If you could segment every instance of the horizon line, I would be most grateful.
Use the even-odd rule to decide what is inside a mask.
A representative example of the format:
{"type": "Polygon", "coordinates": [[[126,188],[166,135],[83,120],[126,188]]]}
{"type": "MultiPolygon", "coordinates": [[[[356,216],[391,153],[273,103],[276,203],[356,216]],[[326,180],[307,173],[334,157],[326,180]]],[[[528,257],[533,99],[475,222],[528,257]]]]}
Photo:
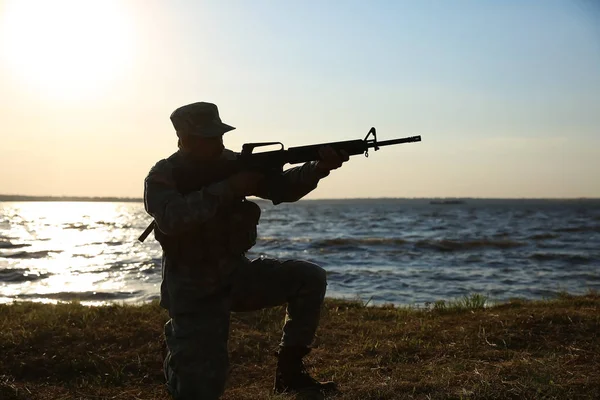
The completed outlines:
{"type": "MultiPolygon", "coordinates": [[[[449,196],[433,196],[431,197],[355,197],[333,198],[301,199],[298,201],[323,201],[346,200],[434,200],[442,199],[463,200],[600,200],[600,197],[587,197],[583,196],[575,197],[481,197],[469,196],[465,197],[449,196]]],[[[92,202],[144,202],[143,198],[139,197],[101,196],[86,196],[54,195],[50,196],[40,195],[16,195],[0,194],[0,202],[19,201],[64,201],[83,202],[87,201],[92,202]]],[[[268,200],[251,196],[247,196],[260,201],[268,201],[268,200]]]]}

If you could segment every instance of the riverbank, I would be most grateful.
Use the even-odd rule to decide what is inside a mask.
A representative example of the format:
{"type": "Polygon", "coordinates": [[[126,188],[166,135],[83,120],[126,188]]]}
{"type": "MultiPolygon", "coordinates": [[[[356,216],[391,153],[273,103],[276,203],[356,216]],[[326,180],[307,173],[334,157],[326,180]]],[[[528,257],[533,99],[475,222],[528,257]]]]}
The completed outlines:
{"type": "MultiPolygon", "coordinates": [[[[554,300],[540,301],[514,301],[484,308],[485,297],[473,296],[454,303],[436,302],[427,309],[366,306],[359,302],[327,300],[314,350],[307,358],[309,370],[320,379],[335,379],[343,392],[335,399],[568,399],[600,399],[600,293],[591,293],[584,296],[564,295],[554,300]]],[[[168,317],[157,305],[85,307],[75,303],[52,305],[25,302],[0,306],[0,398],[5,400],[46,399],[166,399],[161,368],[164,347],[162,328],[168,317]]],[[[237,313],[232,316],[230,346],[231,374],[224,399],[283,399],[288,397],[270,395],[276,359],[272,356],[279,339],[284,312],[283,307],[251,313],[237,313]]]]}

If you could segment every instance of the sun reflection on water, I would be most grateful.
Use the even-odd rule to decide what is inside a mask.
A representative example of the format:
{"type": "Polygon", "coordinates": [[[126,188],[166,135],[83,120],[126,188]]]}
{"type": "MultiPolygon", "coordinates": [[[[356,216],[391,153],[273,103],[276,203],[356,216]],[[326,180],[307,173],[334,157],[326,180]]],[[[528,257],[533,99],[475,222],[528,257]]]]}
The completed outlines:
{"type": "MultiPolygon", "coordinates": [[[[20,272],[16,282],[0,282],[0,302],[8,301],[18,295],[26,298],[33,295],[77,298],[78,292],[90,297],[99,292],[99,298],[117,292],[136,292],[138,286],[156,286],[160,276],[144,273],[150,259],[153,268],[157,249],[151,245],[141,246],[136,240],[137,230],[146,222],[139,217],[143,215],[143,205],[134,203],[70,202],[20,202],[16,203],[0,203],[0,221],[6,229],[0,229],[0,240],[7,244],[0,249],[0,270],[20,272]],[[144,275],[133,281],[132,274],[144,275]]],[[[96,303],[90,299],[89,304],[96,303]]]]}

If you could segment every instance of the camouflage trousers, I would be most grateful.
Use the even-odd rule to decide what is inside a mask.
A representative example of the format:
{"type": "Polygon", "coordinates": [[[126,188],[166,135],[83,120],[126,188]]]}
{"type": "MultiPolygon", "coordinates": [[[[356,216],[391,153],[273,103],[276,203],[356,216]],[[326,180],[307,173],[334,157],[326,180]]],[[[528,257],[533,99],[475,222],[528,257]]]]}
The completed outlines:
{"type": "Polygon", "coordinates": [[[194,313],[172,315],[165,327],[165,335],[168,351],[164,364],[168,390],[176,400],[218,399],[223,393],[229,366],[227,343],[229,334],[230,312],[251,311],[287,304],[285,322],[280,346],[307,346],[312,343],[319,320],[320,312],[326,289],[326,272],[319,266],[311,262],[293,260],[283,261],[265,258],[259,258],[238,269],[232,279],[231,286],[220,292],[209,296],[198,303],[194,313]]]}

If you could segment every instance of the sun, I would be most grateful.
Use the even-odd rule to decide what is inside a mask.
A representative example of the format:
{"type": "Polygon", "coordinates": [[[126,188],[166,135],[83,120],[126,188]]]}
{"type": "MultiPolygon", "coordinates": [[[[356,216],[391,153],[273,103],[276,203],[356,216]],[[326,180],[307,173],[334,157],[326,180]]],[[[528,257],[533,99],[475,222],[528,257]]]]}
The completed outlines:
{"type": "Polygon", "coordinates": [[[131,22],[122,2],[106,0],[91,1],[69,0],[13,0],[2,2],[0,19],[1,55],[3,60],[20,85],[27,85],[41,95],[57,98],[78,98],[98,95],[107,89],[118,77],[122,77],[131,66],[133,55],[133,38],[131,22]]]}

